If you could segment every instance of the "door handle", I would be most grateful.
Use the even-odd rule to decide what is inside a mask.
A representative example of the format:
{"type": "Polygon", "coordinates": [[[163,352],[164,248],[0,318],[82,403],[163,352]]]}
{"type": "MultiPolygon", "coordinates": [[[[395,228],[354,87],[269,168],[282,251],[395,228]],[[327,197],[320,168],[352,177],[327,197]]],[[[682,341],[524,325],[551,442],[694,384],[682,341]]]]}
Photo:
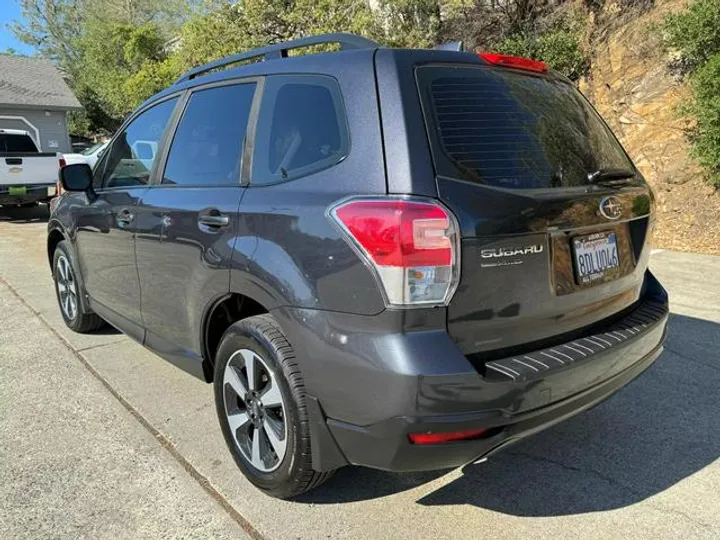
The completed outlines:
{"type": "Polygon", "coordinates": [[[134,215],[127,209],[123,209],[118,213],[116,218],[118,222],[127,224],[131,223],[134,219],[134,215]]]}
{"type": "Polygon", "coordinates": [[[229,216],[222,214],[217,208],[209,208],[201,211],[198,216],[198,223],[204,225],[215,228],[226,227],[230,221],[229,216]]]}

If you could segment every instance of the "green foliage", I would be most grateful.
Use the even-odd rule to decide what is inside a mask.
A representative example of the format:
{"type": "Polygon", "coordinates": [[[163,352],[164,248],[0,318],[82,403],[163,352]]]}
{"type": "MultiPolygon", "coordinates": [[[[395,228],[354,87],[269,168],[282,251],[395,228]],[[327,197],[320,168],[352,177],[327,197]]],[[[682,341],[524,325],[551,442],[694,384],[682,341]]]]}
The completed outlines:
{"type": "MultiPolygon", "coordinates": [[[[480,0],[75,0],[19,0],[24,18],[13,25],[13,32],[24,42],[36,46],[42,55],[52,58],[62,69],[86,111],[73,115],[71,123],[74,133],[113,131],[128,113],[153,94],[167,86],[184,71],[194,66],[256,47],[326,32],[349,32],[366,36],[388,45],[400,47],[431,47],[444,41],[461,39],[471,49],[476,46],[487,49],[496,44],[499,51],[542,59],[571,78],[577,79],[587,68],[587,60],[580,45],[584,27],[571,25],[562,14],[568,11],[569,1],[537,2],[533,0],[494,1],[480,0]],[[545,21],[552,15],[558,22],[545,21]]],[[[299,54],[325,51],[327,46],[299,50],[299,54]]]]}
{"type": "Polygon", "coordinates": [[[666,48],[677,51],[685,65],[692,91],[692,97],[689,103],[679,111],[693,121],[693,126],[688,133],[692,147],[691,152],[701,166],[705,167],[710,182],[720,189],[720,0],[697,0],[686,9],[665,18],[662,25],[666,48]]]}
{"type": "Polygon", "coordinates": [[[96,98],[113,125],[103,127],[114,127],[130,112],[146,99],[172,81],[172,75],[178,73],[172,69],[173,64],[166,61],[163,49],[164,39],[155,23],[148,23],[138,26],[125,23],[98,20],[86,25],[86,32],[77,42],[78,49],[81,53],[74,76],[74,85],[77,90],[87,90],[86,97],[96,98]]]}
{"type": "Polygon", "coordinates": [[[142,64],[138,70],[128,76],[124,81],[122,85],[122,91],[128,103],[132,104],[131,111],[150,97],[166,88],[171,84],[182,74],[183,70],[179,65],[176,58],[171,57],[161,61],[153,61],[147,60],[142,64]]]}
{"type": "Polygon", "coordinates": [[[178,63],[187,68],[246,50],[292,39],[330,32],[348,32],[367,35],[372,35],[376,30],[373,14],[365,0],[245,0],[239,3],[223,5],[210,12],[190,19],[182,28],[177,53],[178,63]]]}
{"type": "Polygon", "coordinates": [[[576,80],[586,73],[589,67],[589,62],[581,47],[581,32],[561,28],[553,30],[534,36],[513,35],[496,44],[493,49],[500,53],[528,57],[544,61],[551,67],[559,71],[572,80],[576,80]]]}
{"type": "Polygon", "coordinates": [[[376,15],[379,24],[377,30],[376,38],[390,46],[412,48],[431,48],[440,42],[441,18],[441,3],[437,0],[381,0],[378,4],[376,15]]]}
{"type": "Polygon", "coordinates": [[[92,135],[92,127],[91,121],[85,110],[80,111],[71,111],[68,115],[67,119],[68,131],[71,135],[87,137],[92,135]]]}
{"type": "Polygon", "coordinates": [[[720,0],[697,0],[685,10],[668,16],[664,19],[662,27],[665,34],[665,42],[667,47],[679,51],[683,58],[689,62],[691,68],[697,67],[708,61],[712,56],[720,52],[720,0]]]}
{"type": "Polygon", "coordinates": [[[696,124],[690,133],[690,139],[693,145],[692,153],[700,165],[704,167],[708,172],[710,182],[720,189],[720,53],[716,53],[691,76],[690,82],[694,97],[685,110],[695,119],[696,124]]]}

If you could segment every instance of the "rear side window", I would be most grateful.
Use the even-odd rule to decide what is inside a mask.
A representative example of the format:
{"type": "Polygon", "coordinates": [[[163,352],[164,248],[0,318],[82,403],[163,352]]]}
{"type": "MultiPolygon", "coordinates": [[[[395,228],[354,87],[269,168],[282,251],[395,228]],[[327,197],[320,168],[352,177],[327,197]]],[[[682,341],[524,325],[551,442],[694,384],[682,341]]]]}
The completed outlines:
{"type": "Polygon", "coordinates": [[[162,181],[163,184],[174,184],[184,186],[228,186],[239,185],[240,181],[241,155],[256,84],[246,83],[210,88],[194,92],[188,102],[174,137],[170,150],[162,181]]]}
{"type": "Polygon", "coordinates": [[[252,184],[265,184],[285,181],[304,176],[335,165],[347,155],[349,142],[344,108],[339,88],[335,79],[325,76],[268,76],[258,123],[252,178],[252,184]]]}
{"type": "Polygon", "coordinates": [[[579,92],[567,83],[540,76],[532,76],[502,69],[469,67],[457,68],[433,66],[418,68],[417,75],[437,174],[497,187],[521,189],[575,186],[587,184],[587,175],[601,169],[634,169],[617,140],[594,110],[579,92]]]}
{"type": "Polygon", "coordinates": [[[11,153],[13,152],[18,153],[35,153],[38,151],[36,146],[32,139],[27,135],[0,133],[0,152],[11,153]]]}

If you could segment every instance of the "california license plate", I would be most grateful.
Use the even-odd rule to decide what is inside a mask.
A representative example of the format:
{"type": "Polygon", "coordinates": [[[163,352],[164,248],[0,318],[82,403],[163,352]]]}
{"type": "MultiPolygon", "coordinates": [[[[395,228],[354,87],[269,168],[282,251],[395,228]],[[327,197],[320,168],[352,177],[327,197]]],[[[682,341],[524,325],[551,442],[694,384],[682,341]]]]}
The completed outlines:
{"type": "Polygon", "coordinates": [[[9,186],[8,191],[9,195],[13,196],[14,195],[25,195],[27,192],[27,188],[24,186],[9,186]]]}
{"type": "Polygon", "coordinates": [[[599,280],[605,281],[616,277],[620,265],[616,233],[597,233],[592,235],[574,238],[573,242],[576,276],[579,284],[587,284],[599,280]]]}

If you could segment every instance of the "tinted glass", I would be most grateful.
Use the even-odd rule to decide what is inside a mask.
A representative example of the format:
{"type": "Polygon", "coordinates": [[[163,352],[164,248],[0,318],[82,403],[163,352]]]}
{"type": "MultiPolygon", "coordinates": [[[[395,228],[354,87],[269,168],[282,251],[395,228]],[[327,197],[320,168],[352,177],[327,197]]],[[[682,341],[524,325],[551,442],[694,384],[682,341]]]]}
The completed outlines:
{"type": "Polygon", "coordinates": [[[505,188],[542,188],[584,185],[588,183],[587,175],[601,169],[634,169],[618,142],[590,105],[574,87],[561,81],[499,69],[429,67],[418,69],[418,76],[438,174],[505,188]]]}
{"type": "Polygon", "coordinates": [[[104,173],[102,177],[102,187],[106,188],[139,186],[147,184],[150,179],[150,173],[157,157],[157,150],[178,98],[174,98],[158,104],[140,114],[125,129],[113,142],[104,165],[104,173]]]}
{"type": "Polygon", "coordinates": [[[166,184],[175,184],[187,186],[209,186],[238,185],[240,180],[241,154],[256,84],[252,83],[217,87],[194,92],[191,96],[173,139],[162,182],[166,184]]]}
{"type": "Polygon", "coordinates": [[[323,76],[278,76],[269,78],[266,90],[266,97],[260,116],[257,142],[259,149],[253,165],[253,183],[258,184],[290,180],[332,166],[341,160],[347,153],[348,141],[347,129],[340,91],[334,79],[323,76]]]}
{"type": "Polygon", "coordinates": [[[102,147],[104,143],[97,143],[80,152],[80,154],[87,156],[91,155],[93,153],[101,147],[102,147]]]}
{"type": "Polygon", "coordinates": [[[37,147],[29,135],[23,135],[0,133],[0,152],[12,152],[33,153],[37,152],[37,147]]]}

